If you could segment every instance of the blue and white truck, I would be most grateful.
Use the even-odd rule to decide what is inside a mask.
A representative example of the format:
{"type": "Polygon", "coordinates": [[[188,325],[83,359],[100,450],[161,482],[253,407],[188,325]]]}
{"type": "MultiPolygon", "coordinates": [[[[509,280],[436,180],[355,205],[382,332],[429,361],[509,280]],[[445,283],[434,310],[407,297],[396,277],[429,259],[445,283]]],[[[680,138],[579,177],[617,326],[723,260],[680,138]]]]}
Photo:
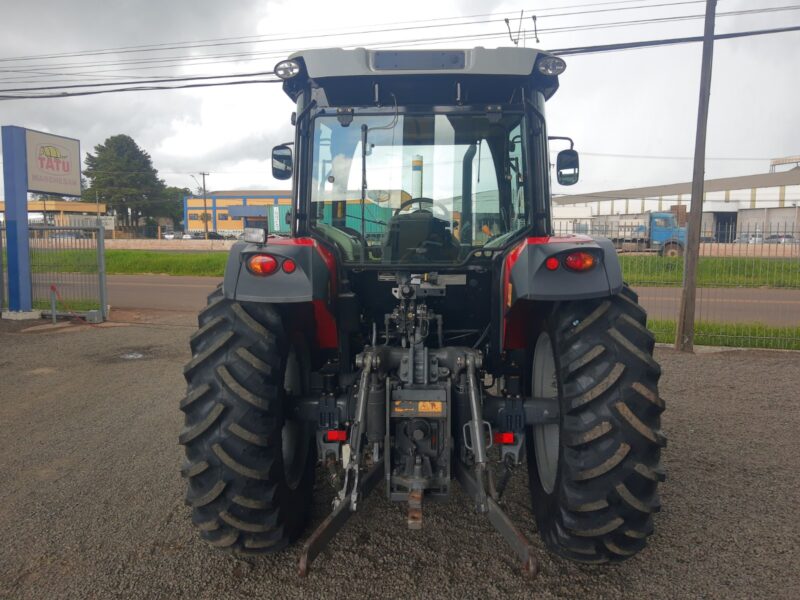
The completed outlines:
{"type": "Polygon", "coordinates": [[[632,214],[600,215],[593,217],[591,225],[591,235],[602,236],[611,239],[619,250],[624,251],[647,252],[657,252],[663,256],[671,257],[682,256],[686,243],[687,231],[685,226],[679,226],[674,213],[670,212],[648,212],[632,214]]]}

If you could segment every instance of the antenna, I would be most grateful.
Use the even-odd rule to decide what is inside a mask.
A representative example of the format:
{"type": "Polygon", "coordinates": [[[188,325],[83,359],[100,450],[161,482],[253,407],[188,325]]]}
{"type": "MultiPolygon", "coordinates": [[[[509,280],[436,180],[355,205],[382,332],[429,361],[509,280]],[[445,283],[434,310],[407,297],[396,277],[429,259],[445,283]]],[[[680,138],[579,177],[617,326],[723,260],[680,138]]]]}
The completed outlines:
{"type": "Polygon", "coordinates": [[[518,46],[521,32],[522,21],[524,16],[524,9],[520,14],[518,30],[515,38],[511,30],[510,24],[510,20],[507,18],[504,19],[505,23],[507,26],[509,37],[512,42],[515,46],[518,46]]]}
{"type": "MultiPolygon", "coordinates": [[[[522,38],[524,46],[527,35],[527,30],[522,30],[522,24],[524,17],[524,10],[520,13],[518,29],[516,36],[512,32],[509,18],[505,18],[504,20],[507,27],[509,38],[515,46],[519,45],[520,38],[522,38]]],[[[538,37],[537,18],[534,14],[533,16],[531,16],[534,26],[534,37],[537,44],[541,43],[538,37]]]]}

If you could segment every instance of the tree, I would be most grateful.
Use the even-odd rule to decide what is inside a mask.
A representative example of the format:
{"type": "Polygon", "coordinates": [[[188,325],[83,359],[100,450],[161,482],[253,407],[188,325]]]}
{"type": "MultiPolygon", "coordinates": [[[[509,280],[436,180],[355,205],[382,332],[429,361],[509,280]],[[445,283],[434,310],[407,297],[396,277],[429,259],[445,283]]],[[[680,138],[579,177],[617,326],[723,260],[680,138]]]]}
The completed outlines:
{"type": "Polygon", "coordinates": [[[164,188],[161,201],[158,206],[155,216],[171,218],[175,227],[183,220],[183,197],[192,194],[188,188],[181,188],[173,186],[168,186],[164,188]]]}
{"type": "Polygon", "coordinates": [[[93,198],[95,193],[112,209],[125,225],[137,225],[142,217],[160,216],[155,214],[165,206],[165,184],[159,177],[148,153],[141,149],[130,136],[119,134],[106,139],[104,143],[94,147],[94,154],[87,153],[85,175],[91,182],[91,187],[83,194],[88,198],[93,198]]]}

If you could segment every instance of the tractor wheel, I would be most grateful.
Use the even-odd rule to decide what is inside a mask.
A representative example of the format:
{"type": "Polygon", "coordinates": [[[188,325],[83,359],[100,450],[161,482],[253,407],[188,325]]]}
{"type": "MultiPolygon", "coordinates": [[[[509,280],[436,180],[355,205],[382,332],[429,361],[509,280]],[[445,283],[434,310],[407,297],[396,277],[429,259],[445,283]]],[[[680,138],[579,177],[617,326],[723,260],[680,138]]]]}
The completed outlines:
{"type": "Polygon", "coordinates": [[[560,423],[531,426],[527,432],[529,482],[535,516],[541,537],[551,550],[564,557],[589,564],[623,560],[642,550],[653,529],[653,513],[660,509],[656,487],[665,478],[660,463],[660,450],[667,443],[660,429],[660,416],[665,406],[656,389],[661,369],[652,357],[655,337],[645,328],[646,312],[637,304],[638,296],[626,286],[621,293],[611,298],[563,303],[554,313],[536,340],[532,361],[532,396],[560,399],[560,423]]]}
{"type": "Polygon", "coordinates": [[[191,336],[192,359],[184,369],[189,391],[179,406],[185,414],[185,425],[179,437],[187,458],[181,472],[188,480],[186,503],[192,507],[192,520],[202,538],[214,546],[249,553],[279,551],[300,536],[308,520],[314,481],[315,451],[312,432],[301,422],[290,418],[288,408],[293,394],[301,392],[305,357],[302,344],[287,340],[279,313],[272,306],[226,300],[219,289],[209,296],[208,306],[199,314],[199,330],[191,336]]]}

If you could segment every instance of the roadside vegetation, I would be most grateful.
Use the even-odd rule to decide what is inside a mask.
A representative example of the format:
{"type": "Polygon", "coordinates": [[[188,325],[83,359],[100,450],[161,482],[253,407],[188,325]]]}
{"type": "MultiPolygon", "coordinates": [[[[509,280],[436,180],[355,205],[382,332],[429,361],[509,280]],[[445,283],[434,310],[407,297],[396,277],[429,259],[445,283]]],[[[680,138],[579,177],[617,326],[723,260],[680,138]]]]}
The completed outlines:
{"type": "MultiPolygon", "coordinates": [[[[56,304],[56,309],[57,313],[62,313],[66,314],[87,312],[87,311],[100,309],[100,302],[96,300],[68,299],[57,299],[56,304]]],[[[35,299],[32,303],[32,308],[36,310],[51,311],[51,304],[49,300],[35,299]]]]}
{"type": "MultiPolygon", "coordinates": [[[[701,257],[698,264],[698,286],[703,287],[753,287],[800,288],[800,259],[792,258],[721,257],[701,257]]],[[[627,256],[623,254],[619,256],[625,280],[633,287],[653,286],[677,287],[682,285],[683,271],[683,257],[672,258],[656,256],[627,256]]]]}
{"type": "MultiPolygon", "coordinates": [[[[800,260],[796,258],[704,257],[699,262],[698,281],[699,287],[753,287],[800,288],[800,260]]],[[[185,252],[130,250],[106,250],[106,268],[108,274],[154,274],[222,277],[227,257],[227,252],[185,252]]],[[[633,287],[650,287],[654,286],[677,287],[682,284],[683,258],[666,258],[658,256],[631,256],[621,255],[620,259],[625,280],[633,287]]],[[[33,272],[45,272],[58,266],[58,271],[90,272],[96,269],[96,256],[94,250],[65,250],[57,252],[36,252],[32,259],[33,272]]]]}
{"type": "MultiPolygon", "coordinates": [[[[228,253],[220,252],[176,252],[129,250],[105,250],[106,273],[111,275],[120,274],[159,274],[179,276],[201,276],[222,277],[228,253]]],[[[97,255],[95,250],[70,250],[50,251],[34,250],[31,254],[31,268],[34,273],[60,272],[91,273],[97,271],[97,255]]]]}
{"type": "MultiPolygon", "coordinates": [[[[695,331],[694,344],[701,346],[725,346],[741,348],[754,348],[792,350],[800,350],[800,326],[794,327],[773,327],[755,323],[720,323],[699,321],[695,325],[695,331]]],[[[676,321],[651,319],[648,322],[648,328],[655,333],[657,342],[673,344],[675,340],[676,321]]]]}
{"type": "Polygon", "coordinates": [[[123,250],[106,250],[106,268],[108,274],[156,274],[194,276],[205,276],[222,277],[228,256],[227,252],[174,252],[123,250]]]}

